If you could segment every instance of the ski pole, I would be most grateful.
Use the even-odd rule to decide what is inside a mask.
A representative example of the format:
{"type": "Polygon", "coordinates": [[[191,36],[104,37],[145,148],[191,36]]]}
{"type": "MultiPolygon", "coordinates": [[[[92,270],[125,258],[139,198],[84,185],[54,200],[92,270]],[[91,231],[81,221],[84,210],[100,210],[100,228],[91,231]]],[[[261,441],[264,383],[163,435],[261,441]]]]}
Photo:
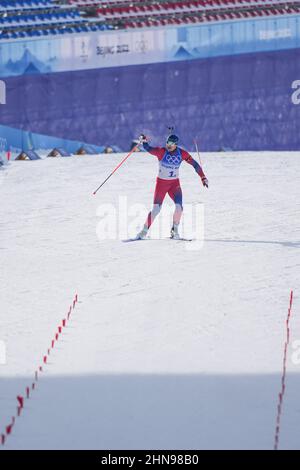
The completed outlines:
{"type": "Polygon", "coordinates": [[[137,150],[140,144],[140,141],[129,153],[115,168],[110,174],[101,184],[93,193],[94,196],[98,191],[108,180],[120,167],[131,155],[133,153],[137,150]]]}
{"type": "Polygon", "coordinates": [[[194,138],[194,142],[196,149],[196,150],[200,164],[200,165],[202,168],[202,164],[198,148],[197,142],[194,138]]]}

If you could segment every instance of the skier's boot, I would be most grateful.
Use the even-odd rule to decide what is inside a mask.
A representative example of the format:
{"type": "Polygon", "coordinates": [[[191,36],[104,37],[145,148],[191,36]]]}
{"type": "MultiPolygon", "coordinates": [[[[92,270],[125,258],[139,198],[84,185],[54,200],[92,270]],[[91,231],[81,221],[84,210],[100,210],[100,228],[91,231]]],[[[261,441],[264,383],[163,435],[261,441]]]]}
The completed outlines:
{"type": "Polygon", "coordinates": [[[174,239],[180,239],[180,236],[178,230],[179,224],[173,224],[172,228],[171,229],[171,238],[174,239]]]}
{"type": "Polygon", "coordinates": [[[146,226],[144,226],[142,230],[137,234],[136,239],[137,240],[142,240],[146,238],[148,231],[148,227],[146,226]]]}

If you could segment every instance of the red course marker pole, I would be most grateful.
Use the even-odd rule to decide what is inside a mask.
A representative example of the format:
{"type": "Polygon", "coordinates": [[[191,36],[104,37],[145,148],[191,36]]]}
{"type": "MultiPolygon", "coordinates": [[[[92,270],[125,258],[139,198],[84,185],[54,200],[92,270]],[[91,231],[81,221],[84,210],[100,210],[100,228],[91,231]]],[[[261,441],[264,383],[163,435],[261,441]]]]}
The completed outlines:
{"type": "Polygon", "coordinates": [[[286,389],[286,381],[287,359],[287,355],[288,347],[290,339],[290,331],[289,324],[292,310],[293,298],[293,291],[291,291],[287,318],[286,321],[286,339],[284,347],[283,362],[283,368],[281,380],[281,390],[278,396],[277,414],[276,421],[275,433],[274,444],[274,450],[278,450],[279,444],[280,431],[281,421],[283,406],[283,402],[286,389]]]}

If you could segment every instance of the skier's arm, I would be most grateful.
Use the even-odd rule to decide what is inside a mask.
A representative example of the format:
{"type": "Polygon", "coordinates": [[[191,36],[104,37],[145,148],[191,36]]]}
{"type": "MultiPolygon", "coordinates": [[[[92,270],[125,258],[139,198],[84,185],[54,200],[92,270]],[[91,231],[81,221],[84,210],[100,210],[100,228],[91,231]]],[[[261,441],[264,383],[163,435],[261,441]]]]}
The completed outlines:
{"type": "Polygon", "coordinates": [[[148,138],[143,134],[141,134],[139,138],[140,141],[143,145],[144,150],[145,150],[149,153],[155,156],[160,160],[163,158],[165,151],[165,149],[163,148],[155,147],[151,147],[148,142],[148,138]]]}
{"type": "Polygon", "coordinates": [[[163,158],[165,150],[163,148],[157,147],[152,147],[147,143],[149,142],[143,142],[143,148],[149,153],[155,156],[160,160],[163,158]]]}
{"type": "Polygon", "coordinates": [[[208,181],[204,173],[202,168],[198,163],[196,160],[194,160],[190,154],[184,150],[182,150],[182,154],[183,160],[187,161],[185,162],[193,166],[196,172],[200,177],[204,186],[207,187],[208,187],[208,181]]]}

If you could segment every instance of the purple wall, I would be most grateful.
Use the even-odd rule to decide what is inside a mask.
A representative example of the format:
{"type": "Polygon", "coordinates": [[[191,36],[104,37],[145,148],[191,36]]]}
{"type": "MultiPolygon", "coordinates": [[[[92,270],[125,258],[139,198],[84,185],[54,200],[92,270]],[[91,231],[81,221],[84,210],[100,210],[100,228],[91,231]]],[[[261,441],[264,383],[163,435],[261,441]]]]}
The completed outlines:
{"type": "Polygon", "coordinates": [[[5,79],[7,87],[7,104],[0,107],[0,120],[1,124],[62,138],[79,140],[98,145],[116,144],[124,151],[128,149],[133,138],[143,131],[153,136],[153,144],[165,138],[167,125],[174,125],[184,145],[190,150],[193,146],[193,138],[198,137],[201,150],[212,151],[228,148],[235,150],[300,149],[300,107],[292,103],[292,82],[300,78],[300,49],[284,51],[248,54],[207,59],[94,70],[14,77],[5,79]]]}

